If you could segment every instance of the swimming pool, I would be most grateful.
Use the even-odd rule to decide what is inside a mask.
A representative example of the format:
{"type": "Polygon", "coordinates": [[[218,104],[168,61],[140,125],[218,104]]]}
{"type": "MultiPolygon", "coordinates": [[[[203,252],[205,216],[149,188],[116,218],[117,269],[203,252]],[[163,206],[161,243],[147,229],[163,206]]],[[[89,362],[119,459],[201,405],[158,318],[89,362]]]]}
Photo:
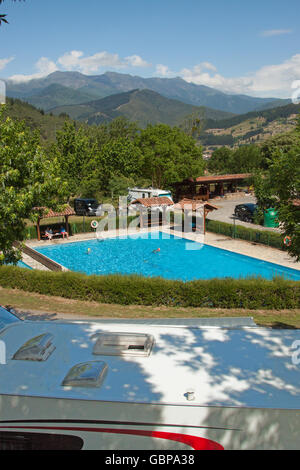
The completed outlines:
{"type": "Polygon", "coordinates": [[[300,271],[284,267],[217,248],[189,241],[187,246],[187,240],[173,236],[167,236],[159,232],[154,235],[150,234],[136,235],[128,237],[121,237],[109,238],[102,241],[94,240],[79,242],[71,242],[39,248],[36,250],[72,271],[101,275],[112,274],[137,274],[149,277],[155,277],[159,276],[168,279],[175,279],[187,281],[195,279],[230,278],[245,278],[251,276],[260,276],[266,279],[272,279],[276,274],[292,280],[300,280],[300,271]],[[152,253],[159,248],[160,252],[152,253]]]}

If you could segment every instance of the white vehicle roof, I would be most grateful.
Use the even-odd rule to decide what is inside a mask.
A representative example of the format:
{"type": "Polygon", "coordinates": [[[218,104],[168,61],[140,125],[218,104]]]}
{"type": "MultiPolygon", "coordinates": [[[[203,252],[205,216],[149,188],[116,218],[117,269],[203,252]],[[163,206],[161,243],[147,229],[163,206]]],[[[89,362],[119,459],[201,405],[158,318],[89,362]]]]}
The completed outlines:
{"type": "Polygon", "coordinates": [[[169,194],[172,192],[166,190],[155,188],[129,188],[128,191],[131,192],[147,192],[151,193],[156,192],[162,194],[169,194]]]}
{"type": "MultiPolygon", "coordinates": [[[[184,405],[300,409],[300,383],[299,378],[300,366],[292,362],[293,347],[299,338],[298,330],[275,330],[257,327],[252,320],[240,319],[229,319],[227,323],[223,321],[172,320],[118,321],[109,320],[90,322],[21,321],[7,325],[0,332],[0,344],[5,345],[6,363],[0,365],[0,394],[56,398],[66,398],[101,401],[184,405]],[[75,365],[88,363],[98,366],[98,375],[95,379],[94,386],[89,386],[93,373],[93,366],[85,383],[66,385],[61,385],[75,365]],[[123,355],[116,355],[115,338],[125,338],[131,344],[138,344],[132,349],[127,349],[123,355]],[[37,353],[40,345],[43,349],[42,356],[45,360],[24,360],[24,356],[37,353]],[[194,400],[186,400],[190,393],[194,400]],[[32,340],[37,337],[41,344],[32,340]],[[99,355],[93,353],[95,346],[99,355]],[[136,334],[136,338],[128,335],[136,334]]],[[[77,381],[73,368],[71,379],[77,381]]]]}

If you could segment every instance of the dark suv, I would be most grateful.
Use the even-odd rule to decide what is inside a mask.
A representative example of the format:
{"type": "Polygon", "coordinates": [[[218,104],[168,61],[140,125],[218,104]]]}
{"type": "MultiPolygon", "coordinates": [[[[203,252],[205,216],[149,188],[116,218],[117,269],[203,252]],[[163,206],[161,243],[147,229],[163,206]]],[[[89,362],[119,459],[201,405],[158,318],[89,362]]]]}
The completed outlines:
{"type": "Polygon", "coordinates": [[[251,224],[254,220],[254,215],[258,205],[251,203],[247,204],[241,204],[236,206],[234,211],[234,215],[241,220],[247,222],[251,222],[251,224]]]}
{"type": "Polygon", "coordinates": [[[74,208],[76,215],[93,216],[97,215],[97,210],[99,206],[99,204],[97,200],[93,199],[75,199],[74,202],[74,208]]]}

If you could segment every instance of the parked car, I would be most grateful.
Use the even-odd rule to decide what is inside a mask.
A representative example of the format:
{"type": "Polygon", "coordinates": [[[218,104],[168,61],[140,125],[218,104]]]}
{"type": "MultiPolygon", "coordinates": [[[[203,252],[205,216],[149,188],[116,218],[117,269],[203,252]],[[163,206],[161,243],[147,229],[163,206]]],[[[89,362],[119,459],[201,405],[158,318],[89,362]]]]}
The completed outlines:
{"type": "Polygon", "coordinates": [[[75,199],[74,202],[74,208],[76,215],[92,216],[96,216],[99,214],[101,207],[96,199],[75,199]]]}
{"type": "Polygon", "coordinates": [[[236,217],[245,222],[253,222],[256,209],[257,209],[257,205],[252,203],[248,203],[250,204],[240,204],[235,207],[234,214],[236,217]]]}

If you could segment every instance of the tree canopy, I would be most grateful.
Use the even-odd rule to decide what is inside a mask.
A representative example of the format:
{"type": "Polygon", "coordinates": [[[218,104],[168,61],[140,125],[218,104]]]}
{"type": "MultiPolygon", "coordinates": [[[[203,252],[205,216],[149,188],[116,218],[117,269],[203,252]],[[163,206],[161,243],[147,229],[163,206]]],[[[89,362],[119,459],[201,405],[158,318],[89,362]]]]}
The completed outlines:
{"type": "Polygon", "coordinates": [[[56,208],[65,201],[66,193],[66,186],[59,175],[59,163],[57,159],[49,159],[40,145],[38,133],[31,133],[22,122],[14,122],[9,118],[3,119],[1,110],[0,115],[0,183],[1,188],[0,197],[0,264],[7,263],[15,263],[20,256],[13,247],[14,242],[23,240],[27,219],[34,218],[33,208],[43,206],[56,208]]]}

